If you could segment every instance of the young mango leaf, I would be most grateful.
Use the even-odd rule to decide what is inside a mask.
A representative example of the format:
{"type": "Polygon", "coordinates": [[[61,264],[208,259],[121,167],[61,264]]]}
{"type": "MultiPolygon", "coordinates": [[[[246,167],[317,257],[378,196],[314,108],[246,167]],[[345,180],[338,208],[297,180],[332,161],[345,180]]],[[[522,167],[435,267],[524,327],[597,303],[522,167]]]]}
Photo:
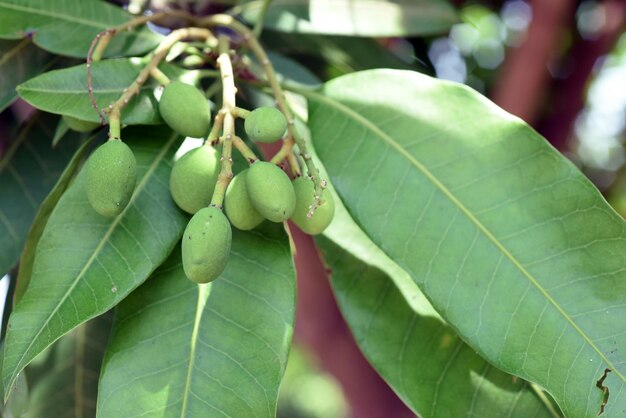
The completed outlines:
{"type": "Polygon", "coordinates": [[[11,144],[0,161],[0,183],[2,190],[0,194],[0,274],[4,275],[18,260],[29,229],[41,202],[56,182],[81,141],[81,137],[73,133],[65,142],[54,149],[51,148],[51,139],[57,117],[50,115],[36,115],[18,131],[18,137],[11,144]]]}
{"type": "MultiPolygon", "coordinates": [[[[264,27],[285,32],[308,33],[372,37],[421,36],[445,32],[458,20],[453,6],[446,0],[333,0],[272,0],[264,16],[264,27]]],[[[255,23],[265,5],[263,0],[257,0],[244,5],[243,17],[255,23]]]]}
{"type": "Polygon", "coordinates": [[[30,283],[24,295],[13,311],[10,318],[3,368],[3,382],[8,388],[19,372],[36,356],[60,337],[87,320],[105,312],[115,305],[140,284],[165,260],[182,234],[188,219],[176,206],[171,198],[168,185],[172,159],[181,138],[163,127],[151,128],[141,126],[124,130],[123,136],[135,153],[138,169],[137,186],[130,203],[118,217],[111,219],[103,217],[94,211],[87,200],[85,188],[85,170],[81,171],[52,212],[36,250],[30,283]]]}
{"type": "Polygon", "coordinates": [[[0,78],[0,112],[10,105],[17,97],[16,87],[21,83],[39,74],[44,71],[54,63],[55,59],[49,54],[35,46],[29,38],[18,41],[0,40],[0,74],[3,74],[0,78]]]}
{"type": "Polygon", "coordinates": [[[118,306],[111,343],[105,357],[98,400],[98,416],[104,418],[139,416],[162,417],[275,417],[278,389],[286,365],[293,328],[295,308],[295,280],[288,239],[281,225],[266,223],[262,228],[249,232],[233,231],[232,253],[224,273],[212,284],[198,285],[186,279],[181,263],[180,248],[176,249],[165,264],[143,285],[118,306]]]}
{"type": "Polygon", "coordinates": [[[27,417],[32,418],[46,418],[53,417],[76,418],[95,418],[99,374],[112,323],[112,315],[107,313],[91,320],[75,329],[56,342],[52,347],[50,363],[45,375],[41,376],[31,390],[27,417]]]}
{"type": "MultiPolygon", "coordinates": [[[[83,120],[95,122],[101,122],[89,98],[87,87],[87,75],[86,64],[47,72],[20,85],[17,89],[19,96],[35,107],[48,112],[68,115],[83,120]]],[[[133,83],[146,63],[137,58],[119,58],[92,63],[92,77],[93,92],[100,110],[105,109],[119,98],[128,87],[133,83]]],[[[142,86],[140,93],[131,99],[127,106],[123,109],[122,120],[123,124],[159,124],[163,122],[158,111],[158,103],[154,95],[154,91],[157,87],[157,82],[149,81],[142,86]]],[[[173,65],[165,63],[159,67],[168,77],[178,79],[184,72],[186,78],[194,76],[195,72],[185,72],[181,69],[173,65]]]]}
{"type": "Polygon", "coordinates": [[[469,88],[414,73],[389,70],[373,70],[338,78],[326,84],[322,94],[303,91],[310,99],[310,126],[317,150],[350,213],[371,239],[416,282],[438,311],[474,349],[499,368],[542,386],[555,398],[566,417],[596,417],[606,401],[603,417],[623,417],[626,413],[626,322],[626,283],[625,279],[626,225],[579,170],[523,122],[498,108],[469,88]]]}
{"type": "MultiPolygon", "coordinates": [[[[133,17],[118,7],[99,0],[68,0],[60,1],[38,0],[0,0],[0,39],[19,39],[31,36],[34,43],[43,49],[56,54],[82,58],[86,56],[92,41],[100,31],[122,25],[133,17]]],[[[120,32],[113,38],[106,51],[105,56],[139,55],[155,47],[162,37],[144,27],[128,32],[120,32]]]]}

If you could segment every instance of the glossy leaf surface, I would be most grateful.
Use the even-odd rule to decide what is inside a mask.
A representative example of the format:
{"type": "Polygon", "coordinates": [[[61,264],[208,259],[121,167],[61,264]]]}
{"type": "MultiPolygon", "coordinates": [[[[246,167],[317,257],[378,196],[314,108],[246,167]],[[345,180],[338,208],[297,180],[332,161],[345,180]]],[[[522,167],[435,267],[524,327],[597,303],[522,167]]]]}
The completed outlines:
{"type": "Polygon", "coordinates": [[[185,278],[180,259],[180,248],[176,249],[168,261],[141,287],[120,304],[116,317],[112,342],[107,351],[99,395],[98,416],[104,418],[127,416],[162,417],[275,417],[279,383],[285,368],[292,334],[295,309],[295,278],[288,241],[281,225],[267,224],[252,232],[233,231],[232,253],[225,271],[220,278],[208,285],[198,285],[185,278]]]}
{"type": "MultiPolygon", "coordinates": [[[[0,0],[0,38],[9,39],[19,39],[32,35],[33,42],[43,49],[57,54],[82,58],[86,56],[92,41],[100,31],[121,25],[130,20],[132,16],[120,8],[100,0],[0,0]]],[[[161,36],[143,28],[132,32],[122,32],[116,35],[106,50],[106,56],[135,55],[145,52],[157,44],[161,36]]]]}
{"type": "Polygon", "coordinates": [[[124,130],[123,136],[133,150],[137,160],[138,173],[136,189],[130,203],[117,218],[105,218],[96,213],[88,203],[85,188],[85,170],[81,170],[75,181],[61,199],[51,215],[37,247],[30,283],[26,292],[11,314],[3,367],[3,380],[6,387],[10,385],[19,371],[50,344],[78,325],[110,309],[141,283],[166,259],[181,235],[188,219],[175,205],[170,196],[168,182],[172,158],[181,139],[163,127],[152,129],[145,127],[124,130]]]}
{"type": "Polygon", "coordinates": [[[596,384],[608,368],[611,372],[603,383],[611,392],[603,416],[620,418],[626,414],[626,386],[624,352],[626,348],[626,282],[625,278],[626,224],[608,205],[594,186],[570,163],[533,130],[468,88],[413,73],[385,70],[356,73],[327,82],[323,94],[310,94],[310,125],[318,153],[352,216],[378,246],[413,278],[438,311],[474,349],[498,367],[545,387],[556,399],[566,416],[589,417],[598,415],[605,394],[596,384]]]}

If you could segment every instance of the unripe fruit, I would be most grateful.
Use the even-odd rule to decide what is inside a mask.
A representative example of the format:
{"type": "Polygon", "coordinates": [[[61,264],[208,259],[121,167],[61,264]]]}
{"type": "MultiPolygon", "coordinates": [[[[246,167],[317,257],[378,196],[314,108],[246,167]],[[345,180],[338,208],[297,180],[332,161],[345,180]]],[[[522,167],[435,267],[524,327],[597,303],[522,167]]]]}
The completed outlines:
{"type": "Polygon", "coordinates": [[[310,220],[307,216],[314,201],[314,184],[309,178],[300,177],[292,181],[296,196],[296,205],[292,219],[295,224],[304,232],[310,235],[315,235],[324,231],[332,221],[335,210],[335,204],[332,196],[327,189],[323,190],[321,198],[323,202],[315,211],[310,220]]]}
{"type": "Polygon", "coordinates": [[[95,211],[106,217],[115,217],[123,211],[131,199],[136,183],[136,159],[130,148],[120,140],[109,140],[95,151],[90,158],[86,167],[86,188],[88,200],[95,211]]]}
{"type": "Polygon", "coordinates": [[[204,137],[208,134],[210,125],[210,109],[207,101],[203,94],[195,87],[178,81],[173,81],[165,87],[159,102],[159,110],[162,117],[169,127],[180,134],[189,137],[200,138],[204,137]]]}
{"type": "Polygon", "coordinates": [[[220,154],[216,149],[209,145],[203,145],[203,146],[190,150],[175,162],[172,169],[170,177],[170,191],[174,200],[179,207],[190,214],[194,214],[202,208],[207,207],[210,203],[220,169],[220,154]]]}
{"type": "Polygon", "coordinates": [[[192,217],[185,230],[182,243],[182,260],[184,272],[189,279],[197,283],[207,283],[216,279],[224,270],[228,260],[232,239],[232,231],[229,221],[219,208],[208,207],[200,210],[192,217]]]}
{"type": "Polygon", "coordinates": [[[90,132],[100,127],[101,125],[100,123],[87,121],[75,118],[67,115],[63,115],[63,119],[70,129],[79,132],[90,132]]]}
{"type": "Polygon", "coordinates": [[[281,222],[289,219],[292,215],[295,208],[295,193],[293,187],[289,178],[284,171],[274,164],[269,162],[257,161],[250,168],[246,176],[246,187],[250,200],[257,211],[265,218],[273,222],[281,222]]]}
{"type": "Polygon", "coordinates": [[[248,170],[246,169],[235,176],[231,181],[226,191],[224,207],[225,212],[232,225],[241,230],[251,230],[260,224],[264,219],[262,215],[255,209],[248,195],[246,185],[246,179],[248,170]]]}
{"type": "Polygon", "coordinates": [[[280,110],[273,107],[261,107],[252,111],[245,119],[244,127],[247,135],[254,141],[268,143],[274,142],[282,138],[287,128],[287,120],[280,110]]]}

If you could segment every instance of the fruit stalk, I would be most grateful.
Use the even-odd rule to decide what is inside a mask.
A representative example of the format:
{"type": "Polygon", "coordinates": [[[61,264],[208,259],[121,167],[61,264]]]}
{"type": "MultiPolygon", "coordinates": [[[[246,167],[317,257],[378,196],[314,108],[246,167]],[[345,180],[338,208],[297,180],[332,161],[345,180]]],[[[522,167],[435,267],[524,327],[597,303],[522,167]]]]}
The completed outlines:
{"type": "Polygon", "coordinates": [[[292,171],[296,176],[301,174],[299,165],[293,151],[294,144],[298,145],[300,155],[303,159],[306,165],[308,173],[314,183],[315,199],[312,209],[313,213],[321,203],[320,197],[326,185],[319,176],[319,171],[315,166],[304,140],[296,130],[294,116],[289,108],[283,91],[279,83],[273,67],[266,53],[250,29],[231,16],[222,14],[218,14],[201,19],[197,22],[198,26],[208,27],[212,28],[218,26],[227,27],[239,33],[244,39],[250,49],[256,56],[262,66],[279,108],[287,118],[288,124],[288,133],[280,150],[272,160],[275,164],[285,159],[289,162],[292,171]]]}
{"type": "Polygon", "coordinates": [[[149,77],[153,69],[157,67],[166,56],[173,45],[183,39],[188,38],[201,39],[206,40],[214,37],[210,30],[203,28],[186,28],[173,31],[162,41],[155,51],[150,61],[142,70],[135,81],[132,83],[117,101],[109,106],[109,139],[119,139],[121,128],[121,111],[134,95],[138,93],[143,85],[149,77]]]}
{"type": "Polygon", "coordinates": [[[220,112],[223,116],[222,148],[221,167],[216,184],[214,193],[211,202],[211,206],[222,208],[226,190],[230,181],[233,177],[232,166],[232,146],[235,135],[235,118],[234,111],[236,108],[236,90],[232,65],[230,57],[230,41],[227,36],[221,35],[218,39],[218,50],[219,54],[217,61],[221,75],[223,96],[222,105],[220,112]]]}

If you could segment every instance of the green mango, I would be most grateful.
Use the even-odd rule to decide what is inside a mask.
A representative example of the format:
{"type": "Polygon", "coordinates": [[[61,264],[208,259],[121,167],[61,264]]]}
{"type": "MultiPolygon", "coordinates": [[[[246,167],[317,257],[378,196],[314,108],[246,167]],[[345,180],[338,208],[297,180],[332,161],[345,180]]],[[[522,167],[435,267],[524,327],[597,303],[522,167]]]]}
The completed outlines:
{"type": "Polygon", "coordinates": [[[87,121],[75,118],[67,115],[63,115],[63,119],[70,129],[79,132],[84,132],[82,133],[90,132],[100,127],[101,125],[100,123],[87,121]]]}
{"type": "Polygon", "coordinates": [[[281,111],[276,108],[267,106],[269,107],[261,107],[254,110],[246,117],[244,125],[245,131],[249,138],[256,142],[271,143],[276,141],[282,138],[287,128],[287,120],[281,111]]]}
{"type": "Polygon", "coordinates": [[[197,283],[207,283],[216,279],[224,270],[228,260],[232,239],[232,230],[228,220],[221,210],[215,207],[207,207],[198,211],[190,220],[184,232],[182,242],[182,260],[184,272],[189,279],[197,283]]]}
{"type": "Polygon", "coordinates": [[[220,169],[220,154],[215,148],[208,144],[205,144],[186,153],[174,163],[170,176],[170,191],[174,200],[179,207],[192,215],[202,208],[207,207],[210,203],[220,169]]]}
{"type": "Polygon", "coordinates": [[[264,218],[253,206],[248,195],[246,185],[246,180],[248,168],[235,176],[231,181],[226,191],[224,209],[226,214],[232,225],[241,230],[250,230],[258,226],[264,219],[264,218]]]}
{"type": "Polygon", "coordinates": [[[87,174],[86,188],[88,200],[95,211],[106,217],[114,217],[120,214],[129,203],[135,188],[137,177],[135,156],[130,148],[120,140],[110,140],[96,149],[89,159],[86,165],[87,174]]]}
{"type": "Polygon", "coordinates": [[[257,161],[251,165],[246,176],[246,187],[250,200],[257,211],[264,217],[273,222],[281,222],[289,219],[292,215],[295,208],[296,201],[295,192],[289,178],[285,172],[273,163],[261,161],[257,161]]]}
{"type": "Polygon", "coordinates": [[[162,117],[169,127],[178,133],[187,137],[202,138],[208,134],[211,122],[211,114],[208,102],[204,95],[194,86],[178,81],[173,81],[166,86],[159,101],[159,110],[162,117]]]}
{"type": "Polygon", "coordinates": [[[335,206],[333,198],[331,194],[327,189],[323,190],[321,198],[323,202],[315,211],[313,215],[310,219],[306,217],[314,200],[314,184],[309,178],[299,177],[292,182],[296,196],[296,206],[291,219],[302,231],[310,235],[317,235],[324,231],[332,221],[335,210],[335,206]]]}

